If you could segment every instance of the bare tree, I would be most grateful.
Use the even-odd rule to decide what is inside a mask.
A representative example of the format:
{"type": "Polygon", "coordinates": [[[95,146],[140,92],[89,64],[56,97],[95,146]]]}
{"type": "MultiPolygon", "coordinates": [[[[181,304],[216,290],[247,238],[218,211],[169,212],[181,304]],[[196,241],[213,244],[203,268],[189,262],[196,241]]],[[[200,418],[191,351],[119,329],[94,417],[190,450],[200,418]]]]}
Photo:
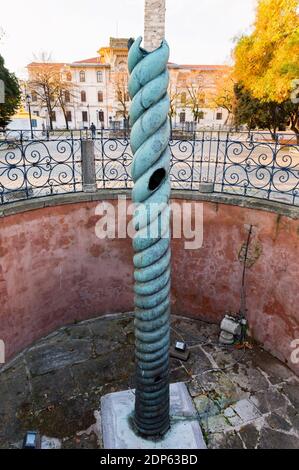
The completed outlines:
{"type": "Polygon", "coordinates": [[[118,71],[114,73],[114,83],[116,95],[117,107],[117,111],[122,117],[125,123],[127,122],[129,114],[129,104],[128,81],[128,75],[126,71],[118,71]]]}
{"type": "Polygon", "coordinates": [[[179,96],[179,93],[177,88],[175,84],[171,82],[170,82],[168,91],[170,102],[169,118],[170,122],[171,132],[173,127],[172,122],[177,113],[177,104],[179,96]]]}
{"type": "Polygon", "coordinates": [[[188,84],[186,88],[187,92],[186,106],[190,108],[193,115],[194,123],[198,123],[203,114],[202,108],[205,103],[205,94],[203,88],[202,81],[202,77],[197,77],[196,81],[192,81],[188,84]]]}
{"type": "Polygon", "coordinates": [[[57,87],[58,99],[57,103],[58,105],[61,109],[63,113],[67,130],[69,129],[68,110],[67,108],[69,107],[71,102],[75,102],[77,98],[77,92],[75,86],[71,83],[61,78],[60,82],[57,87]]]}
{"type": "Polygon", "coordinates": [[[66,107],[69,101],[66,97],[69,96],[74,96],[73,89],[73,84],[65,79],[62,72],[63,65],[52,62],[50,54],[42,53],[38,61],[29,66],[29,72],[30,76],[28,86],[31,93],[35,95],[35,99],[41,107],[45,107],[48,113],[50,126],[50,129],[53,130],[53,113],[55,108],[59,107],[62,109],[65,119],[67,129],[68,127],[67,111],[66,107]]]}

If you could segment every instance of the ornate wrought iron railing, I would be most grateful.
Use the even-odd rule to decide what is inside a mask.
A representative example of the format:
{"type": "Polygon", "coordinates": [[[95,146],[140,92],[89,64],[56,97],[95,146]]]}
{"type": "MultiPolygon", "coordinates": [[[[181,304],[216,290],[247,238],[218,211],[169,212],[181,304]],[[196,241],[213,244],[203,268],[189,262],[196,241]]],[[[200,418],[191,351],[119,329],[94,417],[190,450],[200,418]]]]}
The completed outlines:
{"type": "MultiPolygon", "coordinates": [[[[268,132],[246,132],[202,131],[183,133],[174,132],[169,144],[172,157],[171,178],[172,188],[180,190],[209,191],[271,200],[293,205],[299,205],[299,146],[294,134],[280,133],[273,138],[268,132]]],[[[93,137],[96,179],[98,189],[128,189],[132,187],[130,168],[132,161],[129,136],[129,131],[100,129],[92,136],[90,131],[35,132],[33,141],[28,131],[13,131],[0,135],[0,204],[5,204],[13,201],[66,193],[83,191],[82,170],[82,142],[93,137]]]]}
{"type": "Polygon", "coordinates": [[[4,204],[14,201],[57,194],[82,191],[81,150],[81,146],[80,139],[71,138],[63,139],[52,136],[51,139],[44,138],[31,140],[26,138],[26,134],[23,132],[8,133],[4,138],[0,139],[0,203],[4,204]]]}

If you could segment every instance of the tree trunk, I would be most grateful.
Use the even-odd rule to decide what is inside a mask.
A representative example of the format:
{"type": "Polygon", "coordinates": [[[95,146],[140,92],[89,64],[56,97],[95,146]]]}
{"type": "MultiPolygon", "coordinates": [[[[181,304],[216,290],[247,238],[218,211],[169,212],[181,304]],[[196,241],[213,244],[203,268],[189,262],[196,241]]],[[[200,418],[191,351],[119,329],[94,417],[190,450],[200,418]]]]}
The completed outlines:
{"type": "Polygon", "coordinates": [[[295,133],[296,137],[296,144],[299,145],[299,128],[296,128],[298,127],[294,124],[291,125],[291,130],[295,133]]]}
{"type": "Polygon", "coordinates": [[[69,125],[65,111],[63,110],[64,117],[66,126],[66,129],[69,130],[69,125]]]}
{"type": "Polygon", "coordinates": [[[52,109],[50,104],[47,100],[47,109],[49,117],[50,130],[53,131],[53,126],[52,113],[52,109]]]}
{"type": "Polygon", "coordinates": [[[170,126],[170,140],[172,140],[173,125],[172,124],[172,117],[170,114],[169,118],[170,126]]]}

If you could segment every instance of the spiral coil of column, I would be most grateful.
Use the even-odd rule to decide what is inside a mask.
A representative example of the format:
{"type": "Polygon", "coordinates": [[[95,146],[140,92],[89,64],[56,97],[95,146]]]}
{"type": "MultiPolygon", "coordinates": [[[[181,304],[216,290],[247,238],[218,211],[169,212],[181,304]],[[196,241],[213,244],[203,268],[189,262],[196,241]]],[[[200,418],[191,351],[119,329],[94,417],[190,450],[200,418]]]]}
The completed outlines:
{"type": "Polygon", "coordinates": [[[168,147],[170,128],[168,116],[170,103],[167,92],[169,80],[167,65],[169,54],[169,48],[166,41],[162,41],[161,46],[152,52],[148,52],[140,47],[142,39],[140,36],[130,47],[128,62],[130,75],[129,90],[132,101],[130,112],[131,134],[131,145],[134,156],[132,168],[132,176],[134,183],[132,198],[135,205],[134,223],[137,231],[133,241],[134,254],[135,303],[136,398],[135,403],[135,424],[139,432],[145,436],[162,436],[169,428],[169,352],[170,330],[169,322],[170,308],[170,249],[169,208],[170,186],[169,178],[170,154],[168,147]]]}

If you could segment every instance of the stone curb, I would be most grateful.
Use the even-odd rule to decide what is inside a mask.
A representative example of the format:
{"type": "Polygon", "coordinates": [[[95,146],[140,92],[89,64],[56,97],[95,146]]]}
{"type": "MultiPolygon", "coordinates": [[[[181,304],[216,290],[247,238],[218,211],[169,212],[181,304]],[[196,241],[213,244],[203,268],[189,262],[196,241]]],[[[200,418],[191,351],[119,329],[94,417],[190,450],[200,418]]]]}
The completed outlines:
{"type": "MultiPolygon", "coordinates": [[[[273,201],[264,200],[242,196],[224,194],[220,193],[200,193],[196,191],[182,190],[173,190],[171,194],[171,199],[181,199],[193,201],[210,202],[217,204],[223,204],[236,206],[270,212],[274,213],[295,219],[299,219],[299,207],[273,201]]],[[[115,200],[122,196],[131,197],[131,190],[119,190],[111,189],[109,190],[99,190],[94,193],[76,193],[45,197],[15,202],[0,207],[0,217],[4,217],[17,214],[24,212],[50,207],[63,205],[106,200],[115,200]]]]}

